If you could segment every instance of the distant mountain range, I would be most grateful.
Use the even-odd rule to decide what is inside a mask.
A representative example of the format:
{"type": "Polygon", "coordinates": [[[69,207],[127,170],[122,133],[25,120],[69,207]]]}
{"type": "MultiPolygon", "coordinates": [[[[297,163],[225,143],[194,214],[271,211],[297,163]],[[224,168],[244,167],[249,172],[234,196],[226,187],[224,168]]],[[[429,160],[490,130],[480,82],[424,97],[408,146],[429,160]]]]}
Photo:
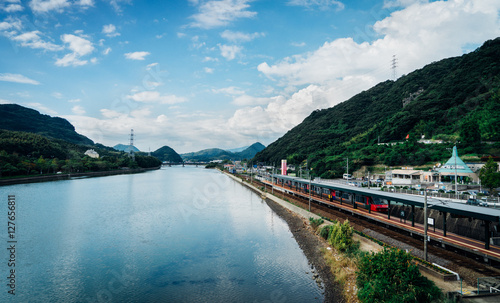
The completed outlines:
{"type": "MultiPolygon", "coordinates": [[[[118,144],[114,146],[113,147],[113,148],[119,151],[130,152],[130,145],[118,144]]],[[[135,152],[140,152],[140,150],[134,146],[132,146],[132,150],[135,152]]]]}
{"type": "MultiPolygon", "coordinates": [[[[22,155],[41,156],[48,158],[55,158],[63,159],[68,158],[68,154],[72,151],[83,154],[87,149],[92,148],[98,150],[99,154],[117,153],[117,151],[130,152],[130,145],[118,144],[112,148],[100,144],[96,144],[88,138],[77,133],[73,125],[65,119],[41,114],[38,111],[15,104],[0,104],[0,150],[4,150],[9,153],[14,153],[22,155]]],[[[164,146],[150,154],[160,160],[175,163],[183,162],[181,156],[168,146],[164,146]]],[[[137,153],[141,153],[139,149],[133,146],[133,151],[137,153]]]]}
{"type": "Polygon", "coordinates": [[[173,149],[168,146],[164,146],[151,153],[152,155],[153,156],[157,158],[163,162],[177,163],[181,163],[184,161],[183,160],[179,154],[173,149]]]}
{"type": "Polygon", "coordinates": [[[41,135],[50,138],[61,139],[71,143],[83,145],[92,145],[95,143],[88,138],[76,132],[74,126],[65,119],[58,117],[53,117],[39,113],[38,111],[15,104],[0,104],[0,129],[5,129],[5,130],[26,132],[41,135]]]}
{"type": "Polygon", "coordinates": [[[263,150],[265,147],[262,143],[257,142],[240,151],[234,152],[232,151],[236,150],[240,150],[242,148],[238,148],[230,150],[225,150],[217,148],[207,149],[202,150],[197,152],[185,153],[180,155],[184,161],[195,161],[206,162],[214,160],[237,160],[250,159],[254,157],[258,152],[263,150]]]}

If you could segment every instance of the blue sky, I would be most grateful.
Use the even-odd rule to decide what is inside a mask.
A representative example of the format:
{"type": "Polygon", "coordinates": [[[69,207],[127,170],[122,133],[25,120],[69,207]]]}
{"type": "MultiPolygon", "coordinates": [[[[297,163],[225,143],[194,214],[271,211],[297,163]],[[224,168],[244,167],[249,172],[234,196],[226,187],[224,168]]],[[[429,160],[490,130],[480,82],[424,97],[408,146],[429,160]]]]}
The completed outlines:
{"type": "Polygon", "coordinates": [[[2,0],[0,7],[0,103],[14,103],[37,109],[42,113],[66,118],[75,126],[77,131],[100,143],[111,146],[120,143],[127,144],[130,129],[134,129],[136,146],[143,151],[154,150],[166,144],[180,153],[215,147],[232,148],[248,145],[258,141],[266,145],[274,141],[300,122],[314,110],[333,106],[382,81],[393,78],[391,65],[394,54],[397,61],[396,76],[406,74],[431,62],[471,51],[487,40],[500,36],[499,0],[467,0],[433,1],[403,0],[388,1],[278,0],[187,0],[183,1],[93,0],[2,0]]]}

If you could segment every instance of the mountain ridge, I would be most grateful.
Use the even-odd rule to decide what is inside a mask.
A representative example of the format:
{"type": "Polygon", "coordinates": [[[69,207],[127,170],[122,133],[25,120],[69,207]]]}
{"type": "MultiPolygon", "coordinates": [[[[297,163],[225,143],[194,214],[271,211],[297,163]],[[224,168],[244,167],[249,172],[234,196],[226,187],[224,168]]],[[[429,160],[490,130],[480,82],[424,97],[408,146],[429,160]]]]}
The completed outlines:
{"type": "Polygon", "coordinates": [[[74,144],[87,145],[92,145],[95,143],[92,140],[82,135],[77,133],[73,125],[65,119],[58,117],[52,117],[41,113],[33,109],[14,104],[0,104],[0,129],[3,129],[13,131],[19,131],[37,134],[51,138],[64,140],[74,144]]]}
{"type": "Polygon", "coordinates": [[[201,150],[197,152],[185,153],[180,155],[184,161],[195,161],[206,162],[214,160],[237,160],[250,159],[254,157],[256,153],[264,149],[266,147],[259,142],[257,142],[245,148],[243,151],[237,152],[231,152],[231,151],[218,148],[213,148],[201,150]]]}
{"type": "Polygon", "coordinates": [[[480,152],[499,153],[500,150],[481,147],[480,140],[500,142],[500,134],[496,126],[500,121],[500,64],[497,59],[500,55],[500,37],[485,42],[481,47],[471,53],[434,62],[401,77],[396,81],[384,81],[331,108],[314,111],[299,124],[255,156],[253,160],[258,162],[277,163],[282,159],[287,159],[289,163],[300,164],[307,160],[318,176],[326,177],[339,177],[345,169],[347,156],[352,159],[349,164],[353,169],[365,165],[422,165],[431,161],[442,161],[448,157],[447,144],[428,146],[424,146],[416,141],[422,137],[439,139],[450,144],[458,144],[463,152],[480,152]],[[392,142],[406,142],[395,146],[378,145],[379,141],[383,143],[392,142]]]}

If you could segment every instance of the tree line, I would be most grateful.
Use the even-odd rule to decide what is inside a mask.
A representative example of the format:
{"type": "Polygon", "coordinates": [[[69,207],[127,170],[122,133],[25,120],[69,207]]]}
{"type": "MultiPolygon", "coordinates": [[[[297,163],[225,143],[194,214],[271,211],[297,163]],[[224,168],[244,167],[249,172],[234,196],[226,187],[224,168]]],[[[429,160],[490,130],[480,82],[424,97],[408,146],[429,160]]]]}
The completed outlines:
{"type": "Polygon", "coordinates": [[[40,135],[23,132],[0,130],[0,177],[30,176],[34,175],[47,174],[104,171],[127,168],[147,168],[156,167],[161,165],[161,161],[154,157],[148,156],[142,153],[135,154],[135,161],[127,154],[123,152],[119,152],[102,145],[85,146],[71,143],[58,139],[50,139],[40,135]],[[84,154],[87,149],[95,149],[99,154],[100,158],[92,158],[84,154]]]}

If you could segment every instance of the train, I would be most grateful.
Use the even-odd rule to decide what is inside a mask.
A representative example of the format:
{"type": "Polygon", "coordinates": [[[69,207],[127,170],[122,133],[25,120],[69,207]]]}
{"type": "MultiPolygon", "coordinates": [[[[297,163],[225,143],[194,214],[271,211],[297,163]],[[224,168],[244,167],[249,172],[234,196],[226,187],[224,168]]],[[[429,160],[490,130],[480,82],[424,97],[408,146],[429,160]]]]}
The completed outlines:
{"type": "Polygon", "coordinates": [[[370,211],[379,212],[388,212],[388,204],[382,200],[377,197],[366,196],[362,195],[355,195],[351,193],[345,192],[341,192],[333,190],[330,190],[328,197],[331,202],[336,201],[343,203],[347,203],[352,205],[356,208],[362,208],[366,209],[370,211]]]}
{"type": "MultiPolygon", "coordinates": [[[[327,198],[330,202],[337,201],[337,202],[350,204],[356,208],[361,208],[365,209],[369,211],[378,212],[388,212],[388,206],[387,202],[376,197],[367,196],[363,195],[354,195],[353,193],[345,192],[338,191],[330,189],[325,189],[324,188],[322,192],[319,188],[313,188],[312,194],[313,193],[321,198],[327,198]]],[[[309,184],[302,184],[295,190],[302,191],[305,193],[309,192],[309,184]]],[[[290,181],[286,181],[283,185],[292,189],[294,189],[290,181]]]]}

